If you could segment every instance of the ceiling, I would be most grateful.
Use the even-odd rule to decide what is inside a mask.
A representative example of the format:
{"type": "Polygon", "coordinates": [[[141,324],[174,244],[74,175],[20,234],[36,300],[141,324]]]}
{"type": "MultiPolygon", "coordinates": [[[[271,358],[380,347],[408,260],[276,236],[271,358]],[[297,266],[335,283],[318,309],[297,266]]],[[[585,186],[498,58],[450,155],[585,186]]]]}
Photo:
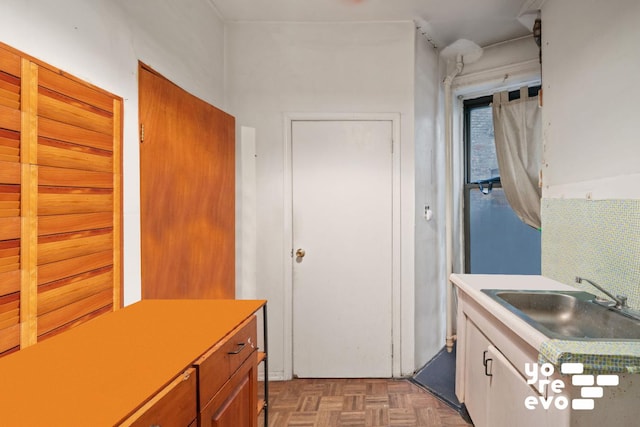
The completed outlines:
{"type": "Polygon", "coordinates": [[[414,20],[438,48],[442,48],[461,38],[471,40],[482,47],[499,42],[524,36],[531,33],[518,19],[520,12],[536,1],[528,0],[210,0],[226,21],[283,22],[357,22],[414,20]]]}

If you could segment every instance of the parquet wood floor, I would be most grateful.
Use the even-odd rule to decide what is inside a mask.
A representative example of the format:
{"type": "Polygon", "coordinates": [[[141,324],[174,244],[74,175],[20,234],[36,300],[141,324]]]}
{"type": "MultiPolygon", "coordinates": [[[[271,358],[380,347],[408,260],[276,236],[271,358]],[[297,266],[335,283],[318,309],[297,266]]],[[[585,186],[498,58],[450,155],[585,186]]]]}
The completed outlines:
{"type": "MultiPolygon", "coordinates": [[[[269,427],[303,426],[308,427],[377,426],[401,426],[405,427],[432,426],[465,427],[469,426],[458,413],[431,394],[406,380],[400,379],[295,379],[291,381],[269,382],[269,427]]],[[[264,421],[261,416],[258,426],[263,426],[264,421]]]]}

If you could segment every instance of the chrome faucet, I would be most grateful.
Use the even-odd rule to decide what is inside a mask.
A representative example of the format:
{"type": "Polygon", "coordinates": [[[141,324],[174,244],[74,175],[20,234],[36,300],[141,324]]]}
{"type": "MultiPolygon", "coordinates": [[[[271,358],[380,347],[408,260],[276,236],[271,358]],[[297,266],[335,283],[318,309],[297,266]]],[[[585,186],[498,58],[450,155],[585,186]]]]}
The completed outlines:
{"type": "Polygon", "coordinates": [[[583,280],[596,288],[600,291],[605,294],[615,302],[615,309],[623,309],[628,308],[627,301],[627,297],[620,295],[615,296],[606,290],[596,283],[588,279],[579,276],[575,276],[575,283],[582,283],[583,280]]]}

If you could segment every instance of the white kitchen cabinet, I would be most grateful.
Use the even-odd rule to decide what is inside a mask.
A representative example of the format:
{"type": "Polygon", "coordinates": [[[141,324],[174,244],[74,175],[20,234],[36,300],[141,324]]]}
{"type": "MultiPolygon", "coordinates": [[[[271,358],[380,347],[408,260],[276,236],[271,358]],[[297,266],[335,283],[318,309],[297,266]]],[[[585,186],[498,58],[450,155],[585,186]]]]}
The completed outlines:
{"type": "Polygon", "coordinates": [[[524,405],[525,399],[529,396],[539,396],[536,390],[532,388],[521,374],[476,326],[470,319],[466,318],[465,337],[465,373],[464,402],[468,412],[476,427],[511,427],[515,425],[522,427],[540,427],[546,422],[545,412],[539,409],[529,411],[524,405]]]}
{"type": "Polygon", "coordinates": [[[512,427],[516,425],[520,427],[539,427],[547,425],[546,412],[539,408],[532,410],[527,409],[524,405],[524,400],[531,396],[537,398],[541,396],[527,382],[499,350],[494,345],[489,345],[486,358],[487,370],[489,374],[489,388],[486,398],[487,405],[486,412],[487,426],[496,427],[512,427]]]}
{"type": "Polygon", "coordinates": [[[467,355],[465,362],[466,381],[465,382],[465,405],[476,427],[482,427],[487,425],[487,408],[486,401],[489,385],[489,377],[485,372],[485,363],[487,352],[490,342],[468,318],[466,321],[466,329],[465,344],[467,355]]]}
{"type": "Polygon", "coordinates": [[[549,377],[539,374],[536,383],[529,385],[527,379],[533,369],[543,369],[538,363],[539,349],[547,338],[482,292],[481,289],[527,289],[570,290],[563,285],[542,277],[463,275],[452,275],[458,291],[457,324],[456,395],[465,406],[476,427],[499,427],[503,426],[534,427],[600,427],[605,426],[636,427],[640,418],[640,407],[638,399],[640,395],[640,382],[636,373],[618,373],[619,385],[603,387],[602,396],[594,398],[594,408],[590,410],[573,409],[572,405],[576,399],[586,398],[584,387],[572,384],[572,376],[559,374],[559,366],[553,366],[549,377]],[[555,391],[544,381],[560,381],[563,387],[555,391]],[[527,409],[525,399],[533,397],[535,409],[527,409]],[[558,399],[563,399],[562,406],[558,399]]]}

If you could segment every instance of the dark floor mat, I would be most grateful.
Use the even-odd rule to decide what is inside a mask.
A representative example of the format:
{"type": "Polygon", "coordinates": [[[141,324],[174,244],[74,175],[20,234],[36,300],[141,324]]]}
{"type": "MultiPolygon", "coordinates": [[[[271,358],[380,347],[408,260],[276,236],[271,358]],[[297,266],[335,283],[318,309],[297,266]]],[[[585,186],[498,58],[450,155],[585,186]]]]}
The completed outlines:
{"type": "Polygon", "coordinates": [[[416,373],[412,379],[413,382],[431,392],[457,411],[466,419],[469,419],[465,407],[458,400],[455,394],[455,370],[456,348],[454,343],[453,351],[450,353],[446,351],[446,347],[442,349],[421,369],[416,373]]]}

